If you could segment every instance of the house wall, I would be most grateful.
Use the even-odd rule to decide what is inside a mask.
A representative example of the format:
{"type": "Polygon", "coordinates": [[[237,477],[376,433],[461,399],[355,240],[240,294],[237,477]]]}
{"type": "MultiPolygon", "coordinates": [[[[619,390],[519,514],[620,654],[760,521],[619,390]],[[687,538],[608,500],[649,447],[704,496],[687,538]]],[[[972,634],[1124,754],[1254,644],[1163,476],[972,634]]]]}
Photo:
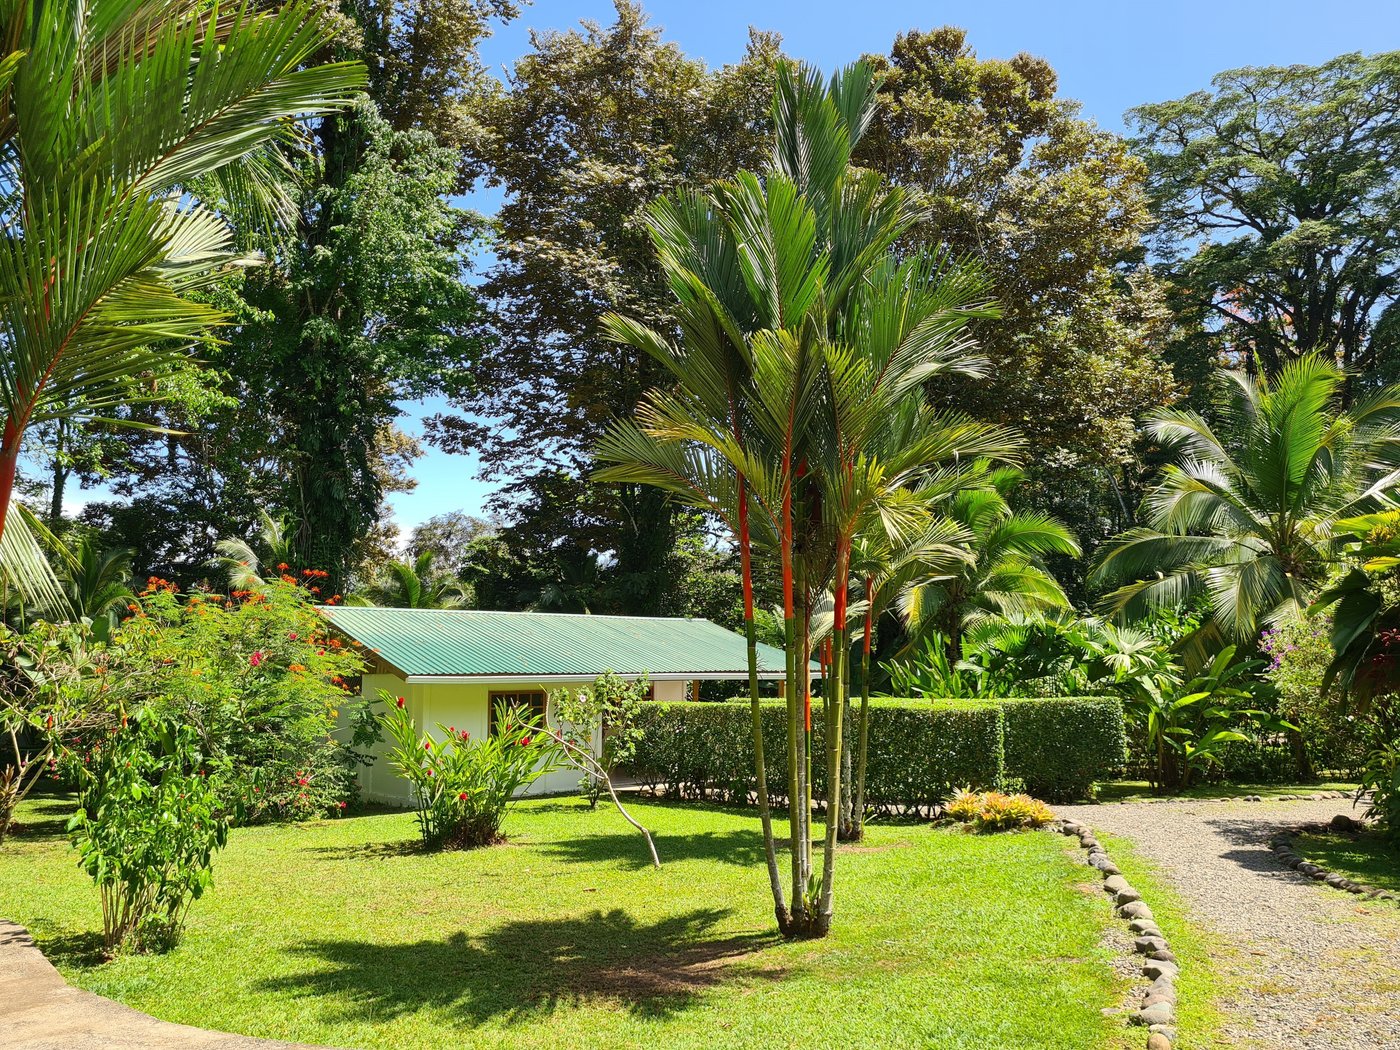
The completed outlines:
{"type": "Polygon", "coordinates": [[[655,700],[660,701],[682,701],[686,699],[686,691],[687,683],[683,681],[659,681],[654,683],[655,691],[655,700]]]}

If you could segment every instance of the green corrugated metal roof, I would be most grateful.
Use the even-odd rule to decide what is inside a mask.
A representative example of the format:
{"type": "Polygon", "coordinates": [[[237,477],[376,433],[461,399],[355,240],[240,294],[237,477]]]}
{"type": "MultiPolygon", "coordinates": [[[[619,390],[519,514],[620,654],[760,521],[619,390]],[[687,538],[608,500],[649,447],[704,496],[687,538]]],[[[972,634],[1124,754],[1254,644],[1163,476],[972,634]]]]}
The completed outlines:
{"type": "MultiPolygon", "coordinates": [[[[408,676],[593,676],[609,669],[621,675],[747,677],[746,639],[705,619],[464,610],[425,610],[378,607],[320,607],[321,614],[343,634],[373,651],[408,676]]],[[[783,651],[760,643],[757,651],[761,672],[768,678],[784,672],[783,651]]]]}

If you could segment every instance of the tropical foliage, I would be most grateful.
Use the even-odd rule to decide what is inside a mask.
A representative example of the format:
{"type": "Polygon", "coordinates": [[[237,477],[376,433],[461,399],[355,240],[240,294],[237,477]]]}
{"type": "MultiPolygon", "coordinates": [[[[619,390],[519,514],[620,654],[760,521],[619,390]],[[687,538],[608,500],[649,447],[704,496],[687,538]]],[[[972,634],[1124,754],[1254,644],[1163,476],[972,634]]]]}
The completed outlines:
{"type": "Polygon", "coordinates": [[[65,763],[79,787],[78,806],[68,826],[82,866],[98,885],[102,902],[104,944],[109,952],[166,950],[176,944],[190,906],[212,882],[213,854],[225,845],[232,815],[221,800],[217,770],[206,761],[194,728],[142,709],[93,739],[82,760],[65,763]]]}
{"type": "Polygon", "coordinates": [[[501,840],[501,824],[518,791],[551,770],[558,762],[558,744],[542,722],[524,709],[499,705],[494,713],[492,728],[485,738],[473,739],[468,731],[438,724],[438,736],[420,732],[403,698],[381,692],[384,711],[379,717],[382,730],[393,744],[388,754],[389,762],[411,786],[420,834],[425,848],[463,849],[491,845],[501,840]]]}
{"type": "Polygon", "coordinates": [[[1334,531],[1338,520],[1369,508],[1400,478],[1400,386],[1347,396],[1340,368],[1311,355],[1291,362],[1273,379],[1231,371],[1222,378],[1214,422],[1189,409],[1162,410],[1150,419],[1147,432],[1174,452],[1144,501],[1145,524],[1125,533],[1100,551],[1092,579],[1121,585],[1104,600],[1105,608],[1120,617],[1134,619],[1157,607],[1172,607],[1203,595],[1210,613],[1195,641],[1197,657],[1228,642],[1251,644],[1262,630],[1300,617],[1324,582],[1335,551],[1334,531]]]}
{"type": "Polygon", "coordinates": [[[6,235],[0,243],[0,437],[0,530],[22,530],[21,519],[8,514],[23,440],[29,427],[63,419],[113,421],[127,406],[163,396],[156,377],[182,368],[184,349],[222,319],[218,311],[188,295],[227,267],[248,262],[223,220],[202,202],[194,183],[204,178],[251,206],[277,206],[274,151],[292,143],[291,120],[344,105],[365,78],[357,63],[316,64],[332,33],[323,10],[296,1],[276,11],[240,6],[211,21],[204,0],[151,5],[135,0],[9,2],[0,7],[6,51],[0,58],[0,145],[11,159],[2,176],[6,235]]]}

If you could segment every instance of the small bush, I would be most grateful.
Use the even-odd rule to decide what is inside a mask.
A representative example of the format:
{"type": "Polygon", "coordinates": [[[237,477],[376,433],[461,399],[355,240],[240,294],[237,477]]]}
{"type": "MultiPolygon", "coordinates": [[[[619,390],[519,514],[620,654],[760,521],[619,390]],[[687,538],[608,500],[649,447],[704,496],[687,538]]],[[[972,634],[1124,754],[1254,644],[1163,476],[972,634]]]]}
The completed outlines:
{"type": "Polygon", "coordinates": [[[984,794],[964,789],[957,791],[944,808],[945,815],[953,819],[963,823],[971,822],[982,809],[984,794]]]}
{"type": "Polygon", "coordinates": [[[1128,748],[1123,709],[1119,699],[1107,696],[1000,699],[1005,717],[1005,757],[1007,778],[1018,779],[1028,793],[1053,802],[1065,802],[1092,797],[1095,783],[1119,775],[1124,765],[1128,748]]]}
{"type": "Polygon", "coordinates": [[[68,826],[82,866],[100,887],[105,945],[110,951],[165,951],[177,943],[189,906],[210,885],[213,853],[225,845],[231,816],[220,806],[218,778],[211,775],[194,730],[184,724],[163,720],[149,710],[137,712],[94,747],[83,763],[70,760],[68,772],[79,784],[78,808],[68,826]]]}
{"type": "Polygon", "coordinates": [[[972,818],[972,827],[981,832],[989,832],[1041,827],[1053,820],[1053,815],[1046,804],[1026,794],[1007,795],[999,792],[988,792],[981,797],[981,804],[972,818]]]}
{"type": "Polygon", "coordinates": [[[1049,823],[1054,817],[1046,803],[1025,794],[1009,795],[998,791],[980,792],[962,790],[957,793],[943,810],[946,816],[965,824],[980,832],[988,832],[1041,827],[1049,823]]]}
{"type": "Polygon", "coordinates": [[[500,840],[500,826],[516,792],[556,766],[558,746],[551,732],[521,708],[498,707],[495,713],[496,730],[483,741],[438,723],[439,738],[420,733],[402,698],[380,692],[387,709],[381,717],[382,728],[394,745],[387,760],[412,787],[421,837],[425,848],[467,849],[492,844],[500,840]]]}

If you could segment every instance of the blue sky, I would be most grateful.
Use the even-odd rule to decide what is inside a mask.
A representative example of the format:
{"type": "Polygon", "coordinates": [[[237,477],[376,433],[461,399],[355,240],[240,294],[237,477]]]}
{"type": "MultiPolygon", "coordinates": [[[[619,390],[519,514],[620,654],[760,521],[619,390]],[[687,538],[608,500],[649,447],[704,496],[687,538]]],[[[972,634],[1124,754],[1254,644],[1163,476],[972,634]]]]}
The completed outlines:
{"type": "MultiPolygon", "coordinates": [[[[750,24],[781,33],[788,54],[832,69],[864,53],[886,50],[898,31],[953,23],[969,30],[969,42],[982,57],[1008,57],[1022,50],[1047,58],[1059,73],[1061,94],[1082,101],[1085,114],[1106,128],[1123,130],[1122,113],[1138,103],[1167,100],[1207,86],[1214,72],[1244,65],[1318,63],[1346,51],[1374,52],[1400,48],[1400,4],[1381,2],[1304,3],[1293,0],[1135,2],[1027,2],[1020,0],[945,3],[877,0],[855,3],[826,0],[703,0],[652,0],[644,5],[655,23],[687,53],[717,66],[741,57],[750,24]]],[[[406,529],[434,514],[459,509],[477,515],[493,486],[477,481],[474,459],[431,451],[415,465],[416,491],[390,499],[400,526],[406,529]]],[[[611,0],[538,0],[482,46],[484,60],[499,73],[529,49],[529,29],[567,29],[585,18],[607,24],[615,17],[611,0]]],[[[481,195],[474,206],[489,209],[493,200],[481,195]]],[[[404,425],[415,431],[417,408],[404,425]]]]}

